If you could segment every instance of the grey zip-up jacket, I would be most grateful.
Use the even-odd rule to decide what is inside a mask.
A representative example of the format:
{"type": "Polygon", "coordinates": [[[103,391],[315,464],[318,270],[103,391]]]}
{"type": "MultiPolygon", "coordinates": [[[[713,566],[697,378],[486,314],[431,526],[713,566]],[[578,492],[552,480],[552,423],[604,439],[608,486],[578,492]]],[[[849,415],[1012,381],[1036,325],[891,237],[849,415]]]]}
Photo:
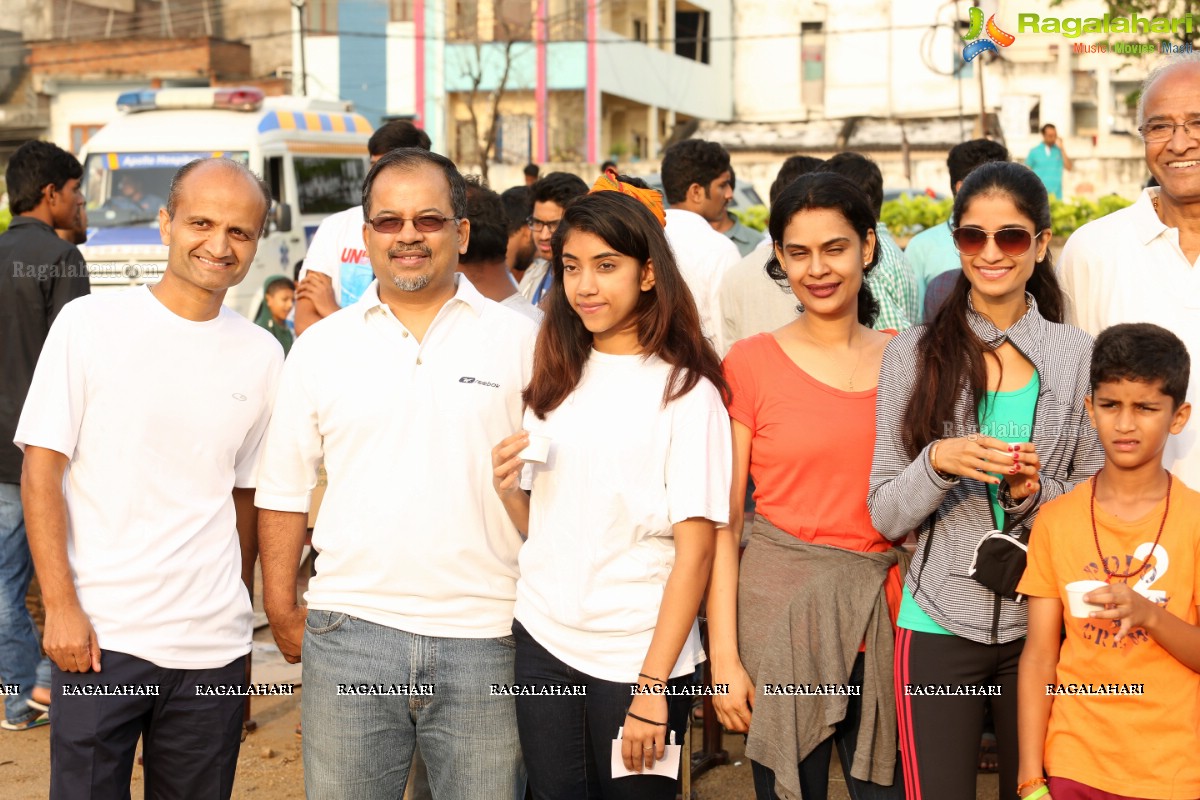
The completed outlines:
{"type": "MultiPolygon", "coordinates": [[[[957,636],[981,643],[1008,643],[1026,634],[1026,605],[999,597],[967,574],[976,543],[995,527],[986,483],[969,479],[942,480],[931,466],[928,445],[914,460],[907,454],[902,438],[903,415],[914,390],[919,350],[926,327],[920,326],[901,333],[888,344],[881,367],[877,399],[877,434],[867,502],[874,526],[889,539],[898,540],[914,529],[918,531],[918,546],[905,585],[919,605],[933,620],[957,636]]],[[[1092,338],[1077,327],[1049,322],[1039,314],[1034,298],[1027,293],[1028,312],[1006,331],[999,331],[987,318],[968,308],[968,325],[992,349],[1008,340],[1036,367],[1040,383],[1031,438],[1040,459],[1040,492],[1016,503],[1001,484],[1000,503],[1011,518],[1029,511],[1020,528],[1030,528],[1038,506],[1071,490],[1076,482],[1086,479],[1103,467],[1104,455],[1083,403],[1088,393],[1092,338]]],[[[978,430],[978,415],[964,381],[944,438],[961,437],[978,430]]]]}

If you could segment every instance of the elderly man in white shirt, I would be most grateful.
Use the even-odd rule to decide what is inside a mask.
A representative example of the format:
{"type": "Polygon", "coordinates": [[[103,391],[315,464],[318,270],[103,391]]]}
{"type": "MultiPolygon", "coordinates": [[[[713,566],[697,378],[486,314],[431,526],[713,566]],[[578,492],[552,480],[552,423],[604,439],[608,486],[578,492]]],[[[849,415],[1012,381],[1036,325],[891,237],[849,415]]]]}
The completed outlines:
{"type": "Polygon", "coordinates": [[[682,276],[692,292],[699,312],[703,331],[719,348],[721,335],[720,286],[723,275],[741,259],[736,244],[712,228],[711,223],[722,218],[732,197],[730,161],[728,153],[719,144],[690,138],[672,145],[665,152],[661,171],[665,197],[670,206],[666,211],[665,233],[682,276]]]}
{"type": "Polygon", "coordinates": [[[511,634],[520,537],[491,486],[490,446],[521,425],[521,391],[530,378],[536,323],[485,298],[455,268],[470,238],[465,181],[449,159],[417,148],[390,151],[371,169],[364,186],[364,238],[376,278],[358,302],[298,339],[284,368],[258,484],[265,607],[280,649],[289,660],[304,659],[304,751],[306,794],[324,799],[377,800],[402,797],[415,745],[419,745],[435,798],[522,798],[524,778],[512,696],[490,696],[489,686],[513,682],[515,643],[511,634]],[[295,581],[316,467],[323,459],[329,483],[313,537],[317,572],[300,607],[295,600],[295,581]]]}
{"type": "MultiPolygon", "coordinates": [[[[1145,162],[1160,187],[1146,189],[1133,205],[1080,227],[1068,240],[1061,255],[1060,280],[1071,302],[1075,323],[1093,335],[1114,324],[1132,322],[1153,322],[1174,331],[1186,344],[1195,365],[1200,357],[1200,88],[1200,60],[1189,58],[1169,62],[1150,74],[1143,85],[1138,111],[1139,129],[1145,143],[1145,162]]],[[[1193,426],[1169,439],[1166,464],[1190,486],[1200,486],[1200,449],[1197,429],[1193,426]]],[[[1195,371],[1188,390],[1188,401],[1194,404],[1200,401],[1195,371]]]]}

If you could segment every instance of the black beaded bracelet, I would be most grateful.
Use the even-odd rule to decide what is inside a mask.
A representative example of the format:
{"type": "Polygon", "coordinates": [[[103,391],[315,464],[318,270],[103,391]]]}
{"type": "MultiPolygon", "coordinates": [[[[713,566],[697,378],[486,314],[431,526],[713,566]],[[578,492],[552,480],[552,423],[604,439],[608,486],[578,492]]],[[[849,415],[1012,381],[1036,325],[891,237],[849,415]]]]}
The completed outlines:
{"type": "Polygon", "coordinates": [[[656,726],[664,727],[668,726],[666,722],[658,722],[642,717],[631,712],[627,712],[627,716],[639,721],[656,726]]]}
{"type": "Polygon", "coordinates": [[[666,681],[659,678],[642,673],[638,672],[638,676],[660,684],[666,685],[666,681]]]}

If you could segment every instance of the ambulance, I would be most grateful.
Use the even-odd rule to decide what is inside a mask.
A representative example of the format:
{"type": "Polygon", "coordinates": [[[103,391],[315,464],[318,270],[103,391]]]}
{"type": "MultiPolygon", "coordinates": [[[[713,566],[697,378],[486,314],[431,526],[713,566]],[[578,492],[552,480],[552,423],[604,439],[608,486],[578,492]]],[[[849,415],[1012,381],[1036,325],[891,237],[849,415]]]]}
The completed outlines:
{"type": "Polygon", "coordinates": [[[294,278],[317,226],[328,215],[359,204],[368,164],[367,143],[373,128],[363,116],[351,112],[349,104],[298,97],[266,97],[256,88],[204,88],[146,90],[122,94],[116,102],[122,115],[91,137],[80,156],[84,167],[83,187],[88,217],[88,240],[80,248],[88,264],[92,292],[157,282],[162,277],[168,252],[159,235],[158,209],[165,205],[171,178],[180,167],[197,158],[220,156],[240,161],[265,180],[274,199],[267,228],[245,280],[228,291],[224,303],[252,320],[262,299],[264,281],[277,273],[294,278]]]}

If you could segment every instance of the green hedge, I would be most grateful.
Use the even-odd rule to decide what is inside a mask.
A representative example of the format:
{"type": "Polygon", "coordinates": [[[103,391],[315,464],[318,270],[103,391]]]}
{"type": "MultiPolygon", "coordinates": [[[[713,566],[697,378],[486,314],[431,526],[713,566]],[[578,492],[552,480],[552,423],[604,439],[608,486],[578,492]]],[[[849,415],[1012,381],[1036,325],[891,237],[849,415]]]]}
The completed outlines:
{"type": "Polygon", "coordinates": [[[762,232],[766,231],[769,214],[767,207],[764,205],[755,205],[742,210],[734,209],[730,209],[742,224],[757,231],[762,232]]]}
{"type": "MultiPolygon", "coordinates": [[[[885,202],[882,208],[881,219],[895,236],[909,236],[945,221],[952,214],[953,198],[936,201],[925,195],[910,196],[904,195],[898,199],[885,202]]],[[[1052,233],[1057,236],[1067,236],[1085,223],[1131,205],[1131,201],[1112,193],[1095,201],[1077,197],[1074,201],[1061,201],[1052,196],[1050,200],[1052,233]]]]}
{"type": "Polygon", "coordinates": [[[894,236],[910,236],[925,229],[933,227],[943,222],[951,216],[953,198],[946,198],[940,201],[934,199],[925,194],[913,196],[905,194],[898,199],[885,202],[882,207],[881,219],[894,236]]]}

